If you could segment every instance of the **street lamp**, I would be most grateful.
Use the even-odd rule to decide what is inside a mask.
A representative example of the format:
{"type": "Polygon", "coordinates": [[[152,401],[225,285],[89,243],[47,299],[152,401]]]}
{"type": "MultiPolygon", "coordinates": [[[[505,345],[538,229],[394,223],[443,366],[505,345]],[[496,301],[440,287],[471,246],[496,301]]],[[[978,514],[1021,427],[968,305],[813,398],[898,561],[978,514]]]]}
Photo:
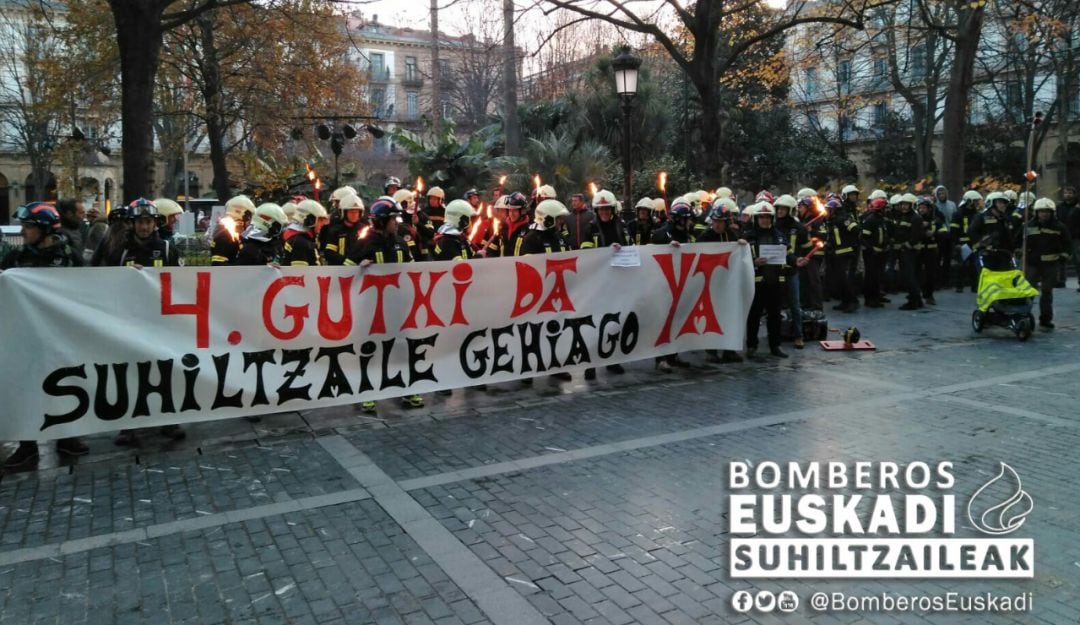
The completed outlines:
{"type": "Polygon", "coordinates": [[[623,120],[622,128],[624,181],[623,200],[624,206],[630,206],[631,198],[632,176],[630,129],[630,114],[637,91],[639,70],[642,60],[632,55],[628,47],[623,47],[612,63],[615,75],[616,91],[620,98],[622,106],[623,120]]]}
{"type": "Polygon", "coordinates": [[[366,130],[376,139],[382,138],[385,134],[385,130],[370,124],[364,124],[357,127],[347,123],[341,125],[321,123],[317,126],[316,131],[317,136],[320,140],[329,141],[334,158],[334,188],[339,188],[339,168],[338,161],[346,141],[354,139],[358,136],[360,130],[366,130]]]}

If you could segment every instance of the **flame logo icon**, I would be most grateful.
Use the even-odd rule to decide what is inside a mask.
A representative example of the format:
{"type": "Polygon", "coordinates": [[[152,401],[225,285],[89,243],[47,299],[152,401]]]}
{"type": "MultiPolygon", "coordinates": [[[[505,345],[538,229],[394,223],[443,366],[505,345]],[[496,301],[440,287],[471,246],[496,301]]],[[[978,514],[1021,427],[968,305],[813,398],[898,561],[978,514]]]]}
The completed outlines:
{"type": "Polygon", "coordinates": [[[1015,470],[1008,464],[1002,462],[999,474],[981,487],[973,494],[967,505],[968,519],[978,531],[992,535],[1003,535],[1011,533],[1021,527],[1033,509],[1033,499],[1023,490],[1021,481],[1015,470]],[[992,486],[994,491],[1002,491],[1010,494],[1002,501],[994,496],[995,492],[987,492],[992,486]],[[1001,501],[995,505],[986,506],[996,501],[1001,501]],[[981,514],[975,515],[981,509],[981,514]]]}

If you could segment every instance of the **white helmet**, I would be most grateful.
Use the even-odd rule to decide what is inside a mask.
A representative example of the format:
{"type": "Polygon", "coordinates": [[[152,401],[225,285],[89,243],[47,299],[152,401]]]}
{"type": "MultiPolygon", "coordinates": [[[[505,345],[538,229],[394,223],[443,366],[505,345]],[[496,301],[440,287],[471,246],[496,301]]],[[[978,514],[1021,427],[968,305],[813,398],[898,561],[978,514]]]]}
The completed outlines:
{"type": "Polygon", "coordinates": [[[225,210],[226,215],[237,221],[246,221],[254,212],[256,208],[253,202],[245,195],[238,195],[226,201],[225,210]]]}
{"type": "Polygon", "coordinates": [[[903,196],[900,194],[895,194],[889,198],[889,204],[893,206],[897,205],[903,201],[903,196]]]}
{"type": "Polygon", "coordinates": [[[297,204],[297,205],[292,221],[305,227],[310,228],[314,227],[318,220],[328,218],[328,214],[324,207],[317,201],[310,199],[306,199],[297,204]]]}
{"type": "Polygon", "coordinates": [[[786,207],[790,210],[793,210],[797,205],[797,200],[790,195],[784,194],[777,198],[776,199],[773,204],[776,207],[786,207]]]}
{"type": "Polygon", "coordinates": [[[906,193],[901,196],[901,203],[910,203],[914,207],[920,202],[917,196],[911,193],[906,193]]]}
{"type": "Polygon", "coordinates": [[[635,208],[639,209],[643,208],[647,210],[652,210],[654,203],[652,199],[647,197],[643,197],[636,203],[635,208]]]}
{"type": "Polygon", "coordinates": [[[400,189],[396,192],[395,192],[391,199],[395,202],[402,206],[405,206],[414,203],[415,196],[414,192],[408,189],[400,189]]]}
{"type": "Polygon", "coordinates": [[[1024,206],[1028,205],[1036,201],[1035,194],[1026,191],[1018,195],[1018,203],[1024,206]]]}
{"type": "Polygon", "coordinates": [[[167,198],[159,198],[152,201],[157,207],[158,215],[166,216],[177,215],[183,213],[183,208],[176,202],[167,198]]]}
{"type": "Polygon", "coordinates": [[[461,199],[455,199],[448,203],[445,209],[445,223],[456,227],[460,230],[464,230],[467,226],[470,220],[477,215],[476,211],[468,201],[461,199]]]}
{"type": "Polygon", "coordinates": [[[745,215],[755,218],[759,216],[766,216],[775,217],[775,210],[773,205],[765,200],[752,204],[745,209],[745,215]]]}
{"type": "Polygon", "coordinates": [[[880,189],[876,189],[870,194],[869,198],[870,200],[877,199],[889,199],[885,191],[880,189]]]}
{"type": "Polygon", "coordinates": [[[535,193],[537,200],[552,199],[557,199],[557,194],[552,185],[544,184],[537,189],[535,193]]]}
{"type": "MultiPolygon", "coordinates": [[[[601,208],[615,208],[618,202],[613,193],[607,190],[600,190],[592,197],[592,206],[594,209],[601,208]]],[[[639,206],[642,201],[639,201],[639,206]]]]}
{"type": "Polygon", "coordinates": [[[1001,199],[1005,199],[1002,193],[996,191],[992,191],[985,196],[985,204],[992,204],[996,200],[1001,199]]]}
{"type": "Polygon", "coordinates": [[[975,201],[982,201],[983,197],[978,191],[974,190],[969,190],[964,193],[962,197],[962,201],[966,201],[970,202],[975,201]]]}
{"type": "Polygon", "coordinates": [[[343,197],[348,194],[357,195],[356,191],[353,187],[349,186],[343,186],[336,189],[331,193],[330,198],[331,201],[338,201],[340,202],[343,197]]]}
{"type": "Polygon", "coordinates": [[[343,212],[349,210],[359,210],[363,213],[365,206],[361,198],[360,198],[354,193],[345,193],[338,198],[339,202],[339,209],[343,212]]]}
{"type": "Polygon", "coordinates": [[[849,193],[860,193],[859,189],[853,184],[849,184],[842,188],[841,195],[844,199],[849,193]]]}
{"type": "Polygon", "coordinates": [[[251,227],[261,232],[275,237],[281,230],[288,223],[289,219],[283,209],[275,203],[264,203],[257,207],[252,217],[251,227]]]}
{"type": "Polygon", "coordinates": [[[1018,202],[1018,196],[1017,192],[1011,189],[1006,189],[1003,193],[1007,200],[1014,204],[1018,202]]]}
{"type": "Polygon", "coordinates": [[[796,197],[800,200],[817,196],[817,191],[811,188],[805,187],[797,191],[796,197]]]}
{"type": "Polygon", "coordinates": [[[282,205],[281,207],[286,216],[291,223],[295,214],[297,208],[297,204],[293,201],[289,201],[282,205]]]}
{"type": "Polygon", "coordinates": [[[535,221],[541,228],[546,229],[554,226],[556,218],[570,214],[566,206],[556,199],[547,199],[540,202],[537,206],[535,212],[535,221]]]}
{"type": "Polygon", "coordinates": [[[441,199],[445,199],[445,193],[442,188],[437,186],[432,186],[427,192],[427,197],[437,197],[441,199]]]}
{"type": "Polygon", "coordinates": [[[1052,212],[1056,212],[1056,205],[1054,201],[1049,198],[1044,197],[1039,199],[1035,201],[1033,208],[1036,211],[1044,210],[1048,210],[1052,212]]]}
{"type": "Polygon", "coordinates": [[[715,190],[715,196],[719,198],[726,198],[730,199],[733,198],[733,193],[731,189],[727,187],[720,187],[715,190]]]}

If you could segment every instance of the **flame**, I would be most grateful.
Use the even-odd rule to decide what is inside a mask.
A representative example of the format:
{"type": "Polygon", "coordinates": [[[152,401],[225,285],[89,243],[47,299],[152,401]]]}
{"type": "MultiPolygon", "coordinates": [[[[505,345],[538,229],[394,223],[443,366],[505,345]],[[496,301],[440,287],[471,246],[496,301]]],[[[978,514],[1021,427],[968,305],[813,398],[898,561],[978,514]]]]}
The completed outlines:
{"type": "Polygon", "coordinates": [[[658,175],[658,189],[662,192],[666,192],[667,172],[660,171],[658,175]]]}
{"type": "Polygon", "coordinates": [[[416,182],[415,188],[418,195],[424,191],[424,182],[422,177],[418,176],[416,182]]]}
{"type": "Polygon", "coordinates": [[[1024,491],[1018,474],[1008,464],[1001,462],[1000,473],[978,489],[972,496],[967,505],[967,512],[969,520],[975,528],[984,533],[995,535],[1002,535],[1010,533],[1022,526],[1033,508],[1033,502],[1029,494],[1024,491]],[[972,503],[981,498],[986,489],[1003,480],[1003,487],[1013,491],[1004,501],[985,509],[977,519],[973,516],[972,503]]]}
{"type": "Polygon", "coordinates": [[[475,218],[468,238],[470,242],[475,242],[478,236],[480,227],[483,221],[482,217],[475,218]]]}
{"type": "Polygon", "coordinates": [[[314,189],[317,190],[321,190],[324,188],[322,180],[320,178],[316,178],[314,182],[314,189]]]}
{"type": "Polygon", "coordinates": [[[238,224],[231,216],[224,216],[219,221],[219,225],[229,233],[231,238],[235,241],[239,240],[238,224]]]}
{"type": "Polygon", "coordinates": [[[537,174],[533,176],[534,187],[535,191],[539,189],[542,183],[539,174],[537,174]]]}
{"type": "Polygon", "coordinates": [[[819,197],[813,195],[812,200],[814,205],[814,209],[815,215],[819,218],[823,217],[827,215],[827,210],[821,201],[819,197]]]}
{"type": "Polygon", "coordinates": [[[815,237],[814,242],[815,249],[819,250],[823,248],[825,243],[821,240],[816,238],[815,237]]]}
{"type": "Polygon", "coordinates": [[[501,188],[505,184],[507,177],[508,176],[504,175],[499,178],[499,185],[501,188]]]}
{"type": "Polygon", "coordinates": [[[310,165],[305,164],[306,170],[306,176],[308,180],[314,182],[317,176],[316,172],[312,169],[310,165]]]}
{"type": "Polygon", "coordinates": [[[370,231],[371,227],[370,225],[365,225],[358,233],[358,239],[365,239],[368,235],[370,231]]]}
{"type": "Polygon", "coordinates": [[[492,239],[498,236],[500,231],[501,221],[500,219],[493,219],[493,234],[492,239]]]}
{"type": "Polygon", "coordinates": [[[588,185],[590,196],[590,197],[594,197],[598,191],[597,186],[595,182],[590,182],[588,185]]]}

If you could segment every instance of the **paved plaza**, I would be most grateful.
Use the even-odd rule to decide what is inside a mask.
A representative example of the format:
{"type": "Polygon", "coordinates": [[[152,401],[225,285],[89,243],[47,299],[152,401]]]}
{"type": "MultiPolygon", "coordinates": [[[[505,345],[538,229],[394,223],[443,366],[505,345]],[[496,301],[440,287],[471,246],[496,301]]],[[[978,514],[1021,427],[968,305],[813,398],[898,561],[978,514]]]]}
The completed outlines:
{"type": "Polygon", "coordinates": [[[769,357],[743,364],[705,365],[701,354],[686,354],[694,368],[663,375],[644,362],[615,378],[601,369],[595,382],[538,379],[531,389],[516,383],[429,397],[426,408],[410,411],[382,401],[376,418],[342,407],[191,426],[189,440],[173,445],[147,431],[138,450],[115,448],[107,436],[90,438],[91,453],[72,466],[60,465],[50,449],[37,471],[5,475],[0,483],[0,624],[236,625],[400,623],[449,625],[775,623],[1027,623],[1061,625],[1080,622],[1080,506],[1076,482],[1080,469],[1080,297],[1071,278],[1068,289],[1057,290],[1057,329],[1021,343],[1000,329],[973,335],[969,322],[974,295],[941,292],[938,306],[910,313],[887,309],[832,316],[834,328],[854,324],[880,348],[872,353],[826,353],[811,345],[784,361],[769,357]],[[1034,540],[1034,577],[1022,580],[930,579],[733,579],[729,573],[728,462],[735,461],[953,461],[958,500],[972,493],[1006,462],[1021,476],[1035,507],[1016,536],[1034,540]],[[820,612],[807,605],[813,593],[939,595],[949,592],[1032,596],[1033,608],[1027,613],[820,612]],[[732,597],[740,590],[794,591],[803,603],[791,613],[734,610],[732,597]]]}

